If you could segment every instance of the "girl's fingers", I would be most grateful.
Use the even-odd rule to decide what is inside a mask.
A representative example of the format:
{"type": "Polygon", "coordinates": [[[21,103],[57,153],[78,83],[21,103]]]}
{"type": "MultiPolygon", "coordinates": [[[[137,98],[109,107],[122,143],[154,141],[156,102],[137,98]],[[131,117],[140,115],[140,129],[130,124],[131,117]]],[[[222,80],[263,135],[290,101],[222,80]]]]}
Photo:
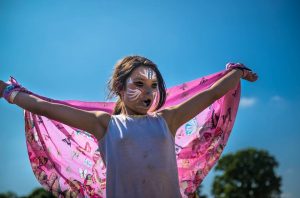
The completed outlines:
{"type": "Polygon", "coordinates": [[[252,82],[253,82],[257,80],[258,78],[257,74],[251,71],[249,71],[248,76],[247,74],[245,78],[242,78],[246,80],[252,82]]]}
{"type": "Polygon", "coordinates": [[[256,81],[258,78],[258,76],[256,74],[252,76],[253,81],[252,82],[256,81]]]}

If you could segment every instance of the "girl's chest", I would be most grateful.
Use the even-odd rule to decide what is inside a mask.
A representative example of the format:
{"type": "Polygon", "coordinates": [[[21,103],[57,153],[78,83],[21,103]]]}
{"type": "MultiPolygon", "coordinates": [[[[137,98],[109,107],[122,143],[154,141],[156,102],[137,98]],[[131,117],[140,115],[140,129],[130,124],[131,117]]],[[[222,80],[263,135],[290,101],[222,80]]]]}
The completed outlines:
{"type": "Polygon", "coordinates": [[[145,144],[154,144],[156,145],[165,143],[168,141],[168,137],[166,135],[165,131],[161,128],[157,126],[153,125],[135,125],[133,126],[127,126],[120,129],[120,128],[113,130],[113,134],[111,134],[111,135],[115,142],[121,145],[125,144],[128,145],[137,145],[142,146],[145,144]]]}

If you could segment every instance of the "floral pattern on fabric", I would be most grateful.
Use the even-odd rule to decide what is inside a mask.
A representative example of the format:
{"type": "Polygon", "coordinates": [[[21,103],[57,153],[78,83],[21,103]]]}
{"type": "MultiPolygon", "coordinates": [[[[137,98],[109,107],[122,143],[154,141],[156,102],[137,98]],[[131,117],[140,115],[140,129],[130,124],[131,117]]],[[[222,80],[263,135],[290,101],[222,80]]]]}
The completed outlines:
{"type": "MultiPolygon", "coordinates": [[[[34,174],[43,187],[59,197],[80,197],[105,198],[106,178],[106,168],[102,160],[98,147],[98,141],[90,134],[86,132],[24,110],[26,139],[29,158],[34,174]]],[[[240,98],[240,82],[235,88],[231,90],[195,117],[180,127],[176,133],[175,142],[175,148],[177,159],[180,187],[182,197],[192,197],[197,188],[219,158],[227,142],[234,124],[240,98]]],[[[208,88],[228,72],[226,70],[172,87],[167,90],[167,97],[166,102],[162,109],[178,104],[192,97],[208,88]]],[[[72,100],[64,101],[55,100],[34,94],[35,95],[46,100],[63,104],[86,110],[99,110],[112,113],[114,102],[85,102],[72,100]]]]}

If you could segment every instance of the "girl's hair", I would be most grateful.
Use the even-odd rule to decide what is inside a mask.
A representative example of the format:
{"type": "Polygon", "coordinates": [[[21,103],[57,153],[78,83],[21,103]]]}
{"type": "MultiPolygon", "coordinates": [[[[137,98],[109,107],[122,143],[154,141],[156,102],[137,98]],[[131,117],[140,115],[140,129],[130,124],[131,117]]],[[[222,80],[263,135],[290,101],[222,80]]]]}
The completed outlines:
{"type": "Polygon", "coordinates": [[[127,56],[124,58],[118,61],[115,65],[113,73],[107,84],[109,93],[107,98],[110,99],[118,95],[118,99],[114,108],[113,113],[114,115],[119,114],[121,113],[124,107],[124,105],[121,98],[120,91],[124,90],[125,88],[127,78],[130,76],[134,69],[138,68],[140,66],[144,66],[149,67],[155,71],[157,77],[158,83],[159,93],[158,95],[159,99],[157,100],[155,110],[157,110],[163,106],[165,102],[166,98],[166,92],[165,83],[160,72],[159,71],[155,63],[144,57],[135,55],[136,56],[127,56]]]}

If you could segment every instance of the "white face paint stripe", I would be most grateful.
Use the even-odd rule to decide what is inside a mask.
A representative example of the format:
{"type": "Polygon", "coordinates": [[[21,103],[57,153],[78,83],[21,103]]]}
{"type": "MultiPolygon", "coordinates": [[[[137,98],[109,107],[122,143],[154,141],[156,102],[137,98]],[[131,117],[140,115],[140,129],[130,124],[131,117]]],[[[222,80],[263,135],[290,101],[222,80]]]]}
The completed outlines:
{"type": "Polygon", "coordinates": [[[157,93],[158,92],[158,88],[156,88],[153,92],[153,93],[157,93]]]}
{"type": "Polygon", "coordinates": [[[156,74],[153,70],[149,68],[149,70],[148,74],[150,79],[156,78],[156,74]]]}
{"type": "Polygon", "coordinates": [[[148,79],[148,75],[147,74],[146,69],[143,69],[143,71],[138,73],[148,79]]]}
{"type": "Polygon", "coordinates": [[[155,98],[158,91],[158,88],[156,88],[153,92],[153,100],[155,98]]]}
{"type": "Polygon", "coordinates": [[[155,73],[151,68],[146,68],[148,69],[142,69],[144,70],[138,73],[148,79],[152,79],[156,78],[156,74],[155,73]]]}
{"type": "Polygon", "coordinates": [[[133,82],[131,77],[130,77],[127,82],[128,84],[132,84],[133,82]]]}
{"type": "Polygon", "coordinates": [[[128,88],[127,91],[128,96],[133,100],[135,100],[140,96],[141,92],[139,89],[132,89],[128,88]]]}

